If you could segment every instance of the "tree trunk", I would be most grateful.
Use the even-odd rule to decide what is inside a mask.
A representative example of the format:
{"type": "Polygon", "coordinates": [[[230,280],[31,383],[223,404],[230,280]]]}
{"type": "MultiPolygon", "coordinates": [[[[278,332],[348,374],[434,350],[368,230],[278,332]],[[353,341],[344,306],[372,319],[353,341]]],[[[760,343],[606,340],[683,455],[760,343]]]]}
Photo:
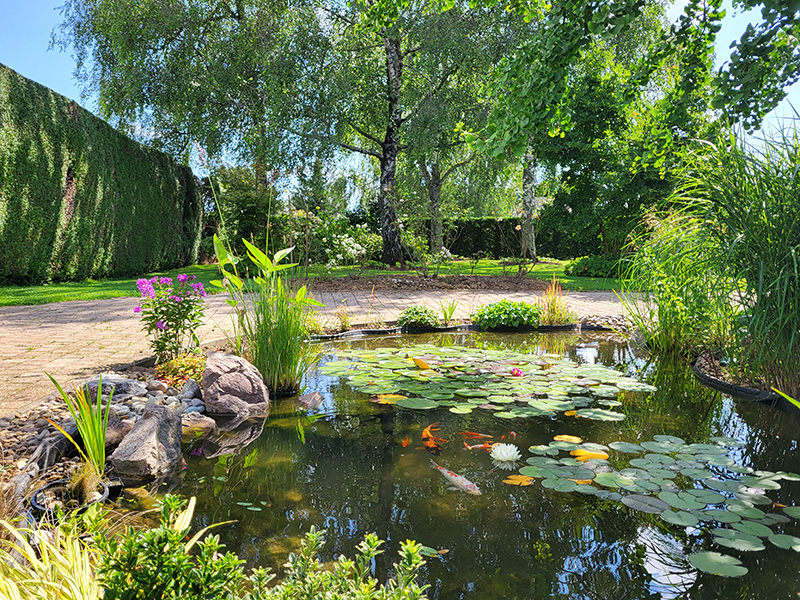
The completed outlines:
{"type": "Polygon", "coordinates": [[[535,174],[536,162],[530,145],[527,146],[523,160],[524,160],[522,180],[522,210],[523,212],[521,221],[522,231],[522,258],[530,257],[536,263],[537,256],[534,223],[534,218],[538,208],[536,199],[535,190],[536,181],[535,174]]]}
{"type": "Polygon", "coordinates": [[[380,179],[379,204],[381,223],[381,232],[383,240],[382,262],[392,265],[403,261],[402,256],[396,207],[396,186],[395,181],[399,148],[399,135],[402,122],[402,107],[400,103],[400,93],[402,78],[402,58],[399,40],[386,38],[384,44],[386,56],[388,106],[389,117],[384,141],[382,145],[382,157],[380,161],[381,174],[380,179]]]}
{"type": "Polygon", "coordinates": [[[435,255],[444,247],[443,234],[443,221],[441,211],[441,191],[443,183],[443,179],[440,173],[440,168],[437,157],[433,162],[429,170],[425,158],[418,164],[428,193],[430,216],[430,253],[435,255]]]}

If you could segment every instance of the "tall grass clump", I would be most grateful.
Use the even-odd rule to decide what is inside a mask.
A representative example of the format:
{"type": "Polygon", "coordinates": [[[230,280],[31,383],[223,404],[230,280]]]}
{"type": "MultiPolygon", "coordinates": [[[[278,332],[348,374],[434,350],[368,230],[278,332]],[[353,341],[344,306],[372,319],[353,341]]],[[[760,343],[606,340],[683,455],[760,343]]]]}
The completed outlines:
{"type": "Polygon", "coordinates": [[[696,211],[696,207],[687,207],[683,210],[648,215],[645,221],[645,229],[634,238],[629,247],[635,251],[627,261],[619,296],[634,327],[642,332],[650,350],[666,354],[691,355],[704,348],[724,349],[729,345],[738,309],[731,299],[732,280],[728,276],[724,265],[719,263],[720,249],[706,222],[696,211]]]}
{"type": "Polygon", "coordinates": [[[704,206],[713,225],[711,232],[722,252],[718,259],[743,286],[738,301],[743,309],[747,337],[740,340],[736,364],[743,378],[757,380],[795,396],[800,392],[800,139],[795,128],[784,130],[767,139],[750,144],[733,133],[722,136],[713,144],[704,144],[687,157],[688,169],[680,192],[682,200],[704,206]]]}
{"type": "Polygon", "coordinates": [[[237,353],[249,360],[260,372],[270,392],[279,398],[298,393],[303,374],[312,366],[318,356],[318,349],[304,341],[307,334],[307,313],[311,305],[321,305],[308,295],[305,285],[292,294],[283,284],[281,271],[297,265],[287,263],[280,264],[294,248],[285,249],[276,253],[272,259],[252,244],[244,240],[248,256],[255,270],[255,276],[251,279],[243,279],[239,274],[237,266],[239,260],[228,251],[216,235],[214,241],[216,255],[225,280],[212,282],[216,286],[225,287],[231,296],[228,302],[234,309],[233,335],[230,340],[237,353]]]}

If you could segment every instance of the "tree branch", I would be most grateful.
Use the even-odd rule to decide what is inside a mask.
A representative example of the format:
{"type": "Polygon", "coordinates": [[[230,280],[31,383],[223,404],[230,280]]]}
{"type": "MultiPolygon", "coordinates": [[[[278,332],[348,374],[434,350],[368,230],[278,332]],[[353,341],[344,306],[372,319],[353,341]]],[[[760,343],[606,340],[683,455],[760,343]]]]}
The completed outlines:
{"type": "Polygon", "coordinates": [[[477,155],[474,151],[468,157],[461,161],[454,164],[450,167],[441,175],[440,180],[443,183],[450,174],[456,169],[467,164],[473,160],[477,155]]]}
{"type": "Polygon", "coordinates": [[[409,112],[401,119],[401,123],[404,123],[414,117],[419,110],[421,109],[425,102],[431,98],[443,88],[450,76],[454,74],[458,70],[458,66],[454,65],[443,73],[437,85],[421,98],[409,112]]]}
{"type": "Polygon", "coordinates": [[[383,144],[380,140],[354,124],[349,123],[350,127],[351,127],[357,132],[364,137],[375,143],[379,146],[382,147],[383,144]]]}
{"type": "Polygon", "coordinates": [[[282,128],[289,133],[302,137],[303,137],[334,145],[348,150],[366,155],[372,156],[380,160],[384,157],[382,154],[376,151],[355,146],[319,135],[299,131],[288,127],[282,128]]]}

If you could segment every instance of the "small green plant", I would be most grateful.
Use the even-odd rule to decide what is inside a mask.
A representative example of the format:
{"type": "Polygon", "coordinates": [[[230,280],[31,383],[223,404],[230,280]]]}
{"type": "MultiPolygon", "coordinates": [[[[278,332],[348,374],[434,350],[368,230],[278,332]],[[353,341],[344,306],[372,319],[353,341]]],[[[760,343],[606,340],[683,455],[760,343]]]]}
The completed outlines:
{"type": "Polygon", "coordinates": [[[346,304],[346,299],[343,299],[339,306],[336,309],[334,314],[337,321],[338,326],[338,330],[343,332],[348,331],[351,327],[351,320],[349,311],[346,304]]]}
{"type": "Polygon", "coordinates": [[[537,306],[524,302],[504,299],[495,303],[480,306],[476,312],[471,315],[472,321],[482,329],[491,329],[501,327],[517,328],[521,326],[538,326],[540,322],[541,309],[537,306]]]}
{"type": "Polygon", "coordinates": [[[169,360],[188,350],[187,338],[191,340],[194,348],[200,345],[195,331],[202,323],[204,309],[202,304],[206,294],[202,283],[196,282],[196,275],[179,274],[176,283],[169,277],[158,277],[137,280],[137,286],[141,294],[140,305],[134,308],[134,313],[141,314],[142,326],[151,342],[151,346],[159,361],[169,360]]]}
{"type": "Polygon", "coordinates": [[[84,462],[93,469],[97,477],[101,477],[105,471],[106,455],[106,433],[113,388],[104,411],[102,404],[102,377],[99,377],[95,403],[92,403],[87,397],[87,390],[83,387],[76,387],[74,391],[74,399],[68,394],[63,389],[51,375],[46,373],[48,377],[55,386],[64,401],[80,435],[83,447],[76,442],[62,427],[51,421],[49,422],[55,427],[75,446],[84,462]]]}
{"type": "Polygon", "coordinates": [[[397,322],[399,326],[404,327],[430,328],[439,326],[439,321],[438,317],[434,311],[426,306],[418,305],[414,305],[405,309],[398,315],[397,322]]]}
{"type": "Polygon", "coordinates": [[[552,280],[543,293],[542,298],[537,302],[541,310],[540,323],[546,325],[563,325],[573,323],[577,320],[577,316],[570,310],[560,285],[554,274],[552,280]]]}
{"type": "Polygon", "coordinates": [[[156,377],[168,385],[179,389],[187,380],[191,379],[199,383],[202,382],[205,369],[206,357],[202,354],[198,352],[189,352],[180,355],[166,362],[156,365],[156,377]]]}
{"type": "Polygon", "coordinates": [[[445,327],[449,326],[453,319],[456,310],[458,305],[458,300],[454,300],[447,303],[440,301],[440,309],[442,316],[442,320],[445,327]]]}

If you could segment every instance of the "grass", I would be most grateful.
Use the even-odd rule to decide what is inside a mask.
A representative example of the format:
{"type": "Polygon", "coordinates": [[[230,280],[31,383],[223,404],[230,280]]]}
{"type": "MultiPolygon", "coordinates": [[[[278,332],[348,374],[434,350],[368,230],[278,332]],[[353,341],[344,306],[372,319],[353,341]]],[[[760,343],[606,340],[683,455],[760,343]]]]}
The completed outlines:
{"type": "MultiPolygon", "coordinates": [[[[136,278],[115,278],[28,286],[0,285],[0,307],[43,304],[77,300],[94,300],[121,297],[136,297],[140,295],[136,287],[136,278]]],[[[550,281],[554,274],[559,280],[564,290],[577,291],[609,291],[620,288],[617,279],[592,278],[564,275],[564,268],[568,261],[549,260],[544,263],[540,263],[531,268],[526,276],[550,281]]],[[[312,265],[309,269],[309,278],[342,277],[350,274],[367,276],[384,274],[399,277],[417,275],[413,269],[396,269],[366,268],[362,271],[358,268],[338,268],[329,273],[322,265],[312,265]]],[[[174,277],[181,273],[197,276],[197,280],[203,283],[209,294],[220,291],[208,285],[211,280],[220,278],[217,264],[207,265],[197,265],[168,271],[145,274],[141,277],[165,276],[174,277]]],[[[481,260],[475,267],[473,274],[482,276],[505,275],[515,276],[517,269],[515,265],[504,265],[498,260],[481,260]]],[[[439,276],[456,275],[471,275],[471,264],[464,259],[442,265],[439,276]]]]}

